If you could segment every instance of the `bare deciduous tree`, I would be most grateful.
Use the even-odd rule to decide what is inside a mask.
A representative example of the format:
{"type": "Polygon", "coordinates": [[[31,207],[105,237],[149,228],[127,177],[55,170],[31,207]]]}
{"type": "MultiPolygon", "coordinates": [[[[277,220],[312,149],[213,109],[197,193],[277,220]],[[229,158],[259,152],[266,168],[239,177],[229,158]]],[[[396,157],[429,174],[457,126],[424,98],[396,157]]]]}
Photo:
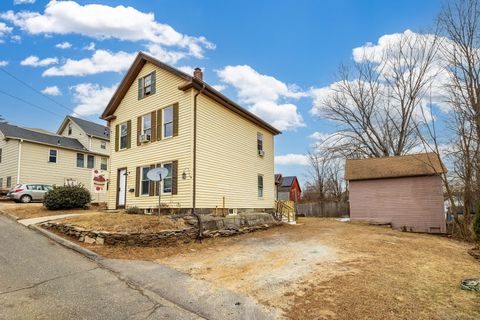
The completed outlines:
{"type": "Polygon", "coordinates": [[[306,196],[311,198],[316,201],[329,200],[339,201],[343,199],[345,194],[345,182],[343,178],[343,165],[340,159],[333,157],[331,153],[321,148],[310,151],[308,154],[309,164],[309,180],[310,182],[307,187],[308,191],[306,196]]]}
{"type": "Polygon", "coordinates": [[[321,101],[321,116],[334,121],[341,125],[334,141],[330,147],[330,151],[349,157],[380,157],[406,154],[418,144],[417,130],[415,124],[415,118],[431,82],[435,76],[434,60],[438,49],[435,36],[422,36],[411,33],[403,33],[383,51],[374,53],[374,57],[365,53],[365,57],[356,61],[352,67],[342,66],[339,71],[339,79],[332,87],[333,93],[321,101]]]}

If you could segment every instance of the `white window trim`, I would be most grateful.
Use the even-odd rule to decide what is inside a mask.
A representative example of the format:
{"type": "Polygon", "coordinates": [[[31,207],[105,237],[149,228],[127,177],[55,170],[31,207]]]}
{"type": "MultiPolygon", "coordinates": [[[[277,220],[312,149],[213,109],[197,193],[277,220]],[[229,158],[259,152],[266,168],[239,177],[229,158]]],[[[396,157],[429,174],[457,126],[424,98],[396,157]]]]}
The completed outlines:
{"type": "MultiPolygon", "coordinates": [[[[164,192],[164,179],[162,179],[160,187],[161,187],[161,194],[164,195],[172,195],[172,191],[169,192],[164,192]]],[[[170,170],[173,166],[173,161],[168,161],[170,162],[161,163],[161,167],[166,167],[164,166],[170,164],[170,170]]],[[[172,181],[172,189],[173,191],[173,172],[170,172],[170,178],[172,181]]]]}
{"type": "Polygon", "coordinates": [[[152,133],[152,122],[151,113],[147,113],[149,114],[146,114],[141,117],[142,127],[141,134],[143,135],[147,134],[146,131],[149,130],[150,132],[150,137],[152,133]],[[149,117],[150,119],[150,127],[146,128],[145,127],[145,117],[149,117]]]}
{"type": "Polygon", "coordinates": [[[257,196],[259,199],[263,199],[265,194],[264,195],[265,189],[264,174],[257,174],[257,196]],[[262,177],[262,194],[260,197],[259,192],[260,188],[259,181],[259,177],[262,177]]]}
{"type": "Polygon", "coordinates": [[[146,197],[150,196],[150,184],[152,183],[149,179],[145,180],[143,180],[143,170],[146,169],[150,170],[150,166],[142,166],[140,172],[140,190],[139,195],[142,197],[146,197]],[[145,181],[149,181],[149,186],[146,194],[143,194],[143,182],[145,181]]]}
{"type": "Polygon", "coordinates": [[[85,154],[82,153],[78,153],[77,151],[76,155],[75,160],[76,158],[76,168],[86,168],[85,165],[85,154]],[[81,166],[78,166],[78,155],[81,154],[83,157],[83,166],[79,167],[81,166]]]}
{"type": "Polygon", "coordinates": [[[142,96],[145,97],[152,95],[152,86],[153,88],[152,78],[151,80],[153,72],[150,73],[142,78],[142,96]],[[145,81],[149,76],[150,78],[150,93],[148,94],[146,94],[146,89],[147,85],[145,83],[147,82],[145,81]]]}
{"type": "MultiPolygon", "coordinates": [[[[87,154],[86,157],[87,161],[86,159],[86,164],[85,168],[90,169],[94,169],[95,167],[95,163],[96,157],[93,155],[87,154]],[[88,161],[89,157],[93,157],[93,167],[90,168],[88,165],[88,161]]],[[[84,163],[85,161],[85,155],[84,157],[84,163]]]]}
{"type": "Polygon", "coordinates": [[[108,162],[108,158],[106,157],[101,157],[100,164],[100,170],[102,170],[107,171],[109,166],[108,162]],[[105,159],[105,161],[106,169],[103,169],[102,166],[105,159]]]}
{"type": "Polygon", "coordinates": [[[48,153],[48,157],[47,162],[53,164],[57,164],[58,162],[58,150],[56,149],[49,149],[48,153]],[[50,153],[51,151],[55,151],[56,155],[55,156],[55,162],[51,162],[50,159],[50,153]]]}
{"type": "Polygon", "coordinates": [[[128,143],[126,143],[126,146],[122,148],[121,139],[123,137],[122,134],[122,126],[124,125],[126,128],[127,132],[125,136],[126,137],[128,138],[128,122],[124,122],[119,124],[119,132],[118,143],[119,150],[126,150],[128,147],[128,143]]]}
{"type": "Polygon", "coordinates": [[[162,109],[162,139],[168,139],[173,138],[173,128],[174,118],[173,111],[173,106],[169,106],[162,109]],[[169,108],[171,108],[172,110],[172,121],[170,122],[165,122],[165,110],[169,108]],[[166,133],[165,126],[166,124],[170,124],[171,123],[172,125],[172,135],[170,136],[165,136],[165,131],[166,133]]]}

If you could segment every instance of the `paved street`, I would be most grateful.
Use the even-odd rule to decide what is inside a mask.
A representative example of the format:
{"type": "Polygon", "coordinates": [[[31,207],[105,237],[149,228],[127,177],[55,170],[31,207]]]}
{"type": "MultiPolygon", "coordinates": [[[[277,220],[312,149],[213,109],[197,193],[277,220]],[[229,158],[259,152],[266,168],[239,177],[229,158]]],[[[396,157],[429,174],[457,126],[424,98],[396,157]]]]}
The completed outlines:
{"type": "Polygon", "coordinates": [[[197,319],[197,316],[163,299],[152,292],[142,289],[131,283],[125,282],[121,276],[104,268],[82,256],[51,241],[39,234],[20,225],[0,214],[0,319],[197,319]]]}

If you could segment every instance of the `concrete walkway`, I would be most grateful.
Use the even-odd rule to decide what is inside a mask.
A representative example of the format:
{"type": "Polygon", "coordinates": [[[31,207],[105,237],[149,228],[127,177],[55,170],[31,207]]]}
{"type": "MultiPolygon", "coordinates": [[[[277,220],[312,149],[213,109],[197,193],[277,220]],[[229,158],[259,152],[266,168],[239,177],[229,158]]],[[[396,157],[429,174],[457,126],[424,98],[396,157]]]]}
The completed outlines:
{"type": "Polygon", "coordinates": [[[53,220],[65,218],[70,217],[85,215],[88,215],[88,213],[83,213],[79,214],[65,214],[46,216],[33,218],[23,219],[17,220],[19,223],[25,226],[28,226],[45,222],[53,220]]]}

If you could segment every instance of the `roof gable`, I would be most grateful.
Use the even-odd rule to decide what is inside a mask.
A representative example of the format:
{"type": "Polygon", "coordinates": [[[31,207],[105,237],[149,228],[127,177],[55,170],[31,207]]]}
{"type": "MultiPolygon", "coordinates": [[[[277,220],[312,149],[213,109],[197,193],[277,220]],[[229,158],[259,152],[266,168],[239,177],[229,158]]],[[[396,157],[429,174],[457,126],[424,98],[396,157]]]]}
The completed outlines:
{"type": "Polygon", "coordinates": [[[133,63],[127,72],[101,116],[101,118],[108,121],[114,117],[114,113],[129,89],[136,79],[139,73],[147,62],[151,63],[157,67],[172,73],[185,80],[185,84],[179,87],[179,90],[185,91],[191,89],[202,90],[205,95],[219,103],[225,107],[235,112],[241,116],[251,121],[270,132],[273,134],[279,134],[281,132],[257,116],[240,106],[204,82],[164,63],[142,52],[139,52],[133,63]]]}
{"type": "Polygon", "coordinates": [[[421,154],[379,158],[359,159],[350,159],[346,160],[345,171],[345,179],[350,181],[357,180],[363,180],[389,178],[409,177],[418,176],[438,175],[447,172],[439,157],[436,153],[423,153],[421,154]]]}
{"type": "Polygon", "coordinates": [[[89,136],[109,141],[110,137],[110,129],[107,127],[96,123],[71,116],[67,116],[62,123],[57,132],[57,134],[61,134],[65,129],[70,122],[74,123],[89,136]]]}

